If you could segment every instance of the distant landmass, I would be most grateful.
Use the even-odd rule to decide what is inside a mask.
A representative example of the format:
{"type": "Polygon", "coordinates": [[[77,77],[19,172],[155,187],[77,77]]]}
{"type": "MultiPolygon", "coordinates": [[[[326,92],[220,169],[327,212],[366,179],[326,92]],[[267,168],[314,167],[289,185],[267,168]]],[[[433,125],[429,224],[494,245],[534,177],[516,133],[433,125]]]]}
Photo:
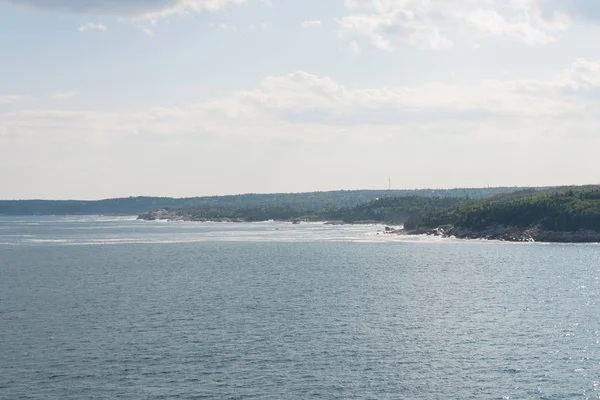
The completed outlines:
{"type": "Polygon", "coordinates": [[[198,221],[239,222],[252,222],[272,220],[297,222],[306,221],[326,221],[330,223],[376,223],[401,224],[413,216],[428,213],[438,212],[461,204],[467,201],[467,197],[440,197],[409,196],[405,197],[384,197],[351,207],[343,207],[288,204],[278,204],[270,206],[251,205],[247,206],[205,206],[177,209],[163,209],[141,214],[138,219],[147,220],[198,221]]]}
{"type": "Polygon", "coordinates": [[[137,215],[163,209],[193,209],[216,210],[221,209],[226,213],[235,210],[252,208],[265,210],[294,209],[300,214],[304,213],[313,214],[318,211],[352,207],[372,201],[377,198],[418,196],[428,198],[450,197],[455,198],[484,199],[498,194],[514,192],[521,188],[499,188],[432,189],[412,190],[359,190],[280,194],[250,194],[187,198],[147,197],[135,197],[89,201],[65,200],[8,200],[0,201],[0,215],[8,216],[41,215],[137,215]]]}
{"type": "Polygon", "coordinates": [[[353,206],[338,206],[344,203],[322,202],[317,204],[275,202],[269,205],[226,205],[217,207],[205,205],[187,208],[157,210],[140,215],[139,219],[152,220],[160,219],[192,221],[219,221],[248,222],[272,219],[299,223],[303,221],[326,221],[333,224],[352,223],[380,223],[392,225],[403,225],[403,228],[386,228],[387,234],[426,234],[469,239],[483,239],[526,242],[531,241],[554,242],[600,242],[600,186],[582,186],[578,187],[565,187],[507,190],[498,190],[494,196],[489,189],[476,190],[462,196],[451,196],[459,192],[438,192],[434,195],[408,195],[397,197],[383,197],[353,206]]]}
{"type": "Polygon", "coordinates": [[[571,186],[573,187],[529,188],[511,187],[489,188],[401,190],[359,190],[280,194],[250,194],[191,198],[137,197],[92,201],[0,200],[0,215],[9,216],[42,215],[137,215],[140,220],[158,220],[246,222],[275,220],[299,223],[303,221],[326,221],[333,224],[354,223],[379,223],[398,226],[403,225],[402,229],[387,227],[386,234],[427,234],[470,239],[489,239],[513,241],[575,242],[600,242],[600,186],[571,186]]]}

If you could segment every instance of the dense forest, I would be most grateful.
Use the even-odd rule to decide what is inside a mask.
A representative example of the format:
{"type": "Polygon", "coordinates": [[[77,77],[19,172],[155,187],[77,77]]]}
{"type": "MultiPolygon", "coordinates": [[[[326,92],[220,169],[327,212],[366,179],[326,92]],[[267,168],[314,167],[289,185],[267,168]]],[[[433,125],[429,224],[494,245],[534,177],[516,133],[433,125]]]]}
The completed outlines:
{"type": "Polygon", "coordinates": [[[468,202],[438,212],[413,214],[405,224],[406,229],[411,230],[442,228],[452,229],[456,232],[479,232],[488,231],[500,226],[535,230],[538,235],[540,231],[567,232],[589,231],[600,233],[600,186],[586,186],[584,187],[567,187],[548,189],[537,191],[529,190],[495,196],[488,199],[468,202]]]}
{"type": "Polygon", "coordinates": [[[448,197],[430,197],[410,196],[399,198],[384,198],[375,200],[365,204],[350,208],[343,208],[328,213],[321,219],[338,220],[347,223],[372,222],[379,222],[391,224],[402,224],[410,218],[436,213],[456,207],[468,201],[462,198],[448,197]]]}
{"type": "Polygon", "coordinates": [[[439,212],[466,202],[467,200],[454,197],[430,197],[410,196],[408,197],[388,197],[377,199],[354,207],[332,208],[318,208],[291,206],[237,207],[224,207],[204,206],[180,209],[160,210],[140,215],[140,219],[152,220],[157,219],[163,219],[199,221],[229,220],[251,222],[269,220],[286,220],[325,221],[349,223],[378,223],[401,224],[412,216],[427,213],[439,212]]]}
{"type": "Polygon", "coordinates": [[[0,201],[0,215],[136,215],[160,209],[172,209],[195,208],[199,210],[221,210],[223,214],[242,209],[259,209],[284,210],[297,210],[296,214],[311,214],[339,208],[348,208],[373,201],[377,198],[418,196],[430,198],[441,197],[480,199],[504,193],[514,192],[520,188],[505,187],[501,188],[432,189],[412,190],[360,190],[279,194],[251,194],[188,198],[144,197],[135,197],[94,201],[60,200],[8,200],[0,201]]]}

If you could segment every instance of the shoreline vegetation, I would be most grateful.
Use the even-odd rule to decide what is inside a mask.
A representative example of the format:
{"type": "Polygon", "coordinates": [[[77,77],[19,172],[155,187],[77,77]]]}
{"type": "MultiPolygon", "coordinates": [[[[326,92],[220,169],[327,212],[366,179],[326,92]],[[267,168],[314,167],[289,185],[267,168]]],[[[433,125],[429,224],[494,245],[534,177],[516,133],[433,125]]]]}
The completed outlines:
{"type": "Polygon", "coordinates": [[[409,197],[391,197],[379,198],[353,207],[327,208],[295,207],[290,205],[270,207],[211,207],[204,206],[191,208],[173,209],[162,209],[140,214],[139,220],[161,220],[207,222],[256,222],[272,220],[295,223],[306,222],[325,222],[331,224],[370,224],[374,223],[396,225],[401,225],[412,216],[419,213],[439,211],[458,205],[464,202],[463,198],[441,197],[407,196],[409,197]]]}
{"type": "Polygon", "coordinates": [[[0,216],[51,215],[137,215],[163,209],[187,209],[198,208],[213,209],[268,208],[292,208],[299,211],[304,210],[310,214],[319,211],[346,208],[364,204],[378,198],[391,197],[397,198],[415,196],[428,198],[441,197],[482,199],[503,193],[510,193],[520,189],[516,187],[498,187],[492,188],[421,189],[413,190],[344,190],[321,192],[294,193],[248,194],[183,198],[155,197],[134,197],[87,201],[77,200],[0,200],[0,216]]]}
{"type": "Polygon", "coordinates": [[[88,201],[0,200],[0,216],[49,215],[138,215],[140,220],[204,221],[230,222],[287,221],[294,224],[317,221],[335,225],[342,224],[380,224],[390,226],[403,226],[403,229],[388,228],[384,233],[407,235],[423,234],[464,239],[484,239],[520,242],[572,242],[579,243],[600,242],[600,185],[535,188],[505,187],[494,188],[398,190],[361,190],[276,194],[252,194],[190,198],[140,197],[88,201]]]}
{"type": "Polygon", "coordinates": [[[144,220],[200,221],[229,222],[251,222],[273,220],[295,223],[308,222],[324,222],[330,224],[353,224],[370,223],[388,225],[404,225],[402,229],[386,228],[384,234],[413,235],[431,235],[464,239],[480,239],[521,242],[600,243],[600,186],[568,187],[523,189],[474,199],[466,197],[430,196],[385,197],[352,207],[343,207],[336,209],[323,209],[295,208],[291,206],[271,207],[228,207],[222,208],[200,207],[176,209],[163,209],[141,214],[137,219],[144,220]]]}
{"type": "Polygon", "coordinates": [[[600,186],[582,186],[580,187],[566,187],[520,191],[510,194],[503,194],[486,199],[462,204],[454,208],[431,214],[415,214],[405,222],[405,232],[415,234],[422,233],[464,239],[483,239],[524,242],[600,243],[600,186]]]}

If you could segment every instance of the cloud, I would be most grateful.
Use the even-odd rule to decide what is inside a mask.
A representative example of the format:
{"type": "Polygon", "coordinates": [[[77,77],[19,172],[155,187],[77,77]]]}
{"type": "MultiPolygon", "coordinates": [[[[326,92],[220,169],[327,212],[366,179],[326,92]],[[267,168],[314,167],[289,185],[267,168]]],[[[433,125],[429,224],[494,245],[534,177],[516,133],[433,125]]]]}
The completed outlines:
{"type": "Polygon", "coordinates": [[[0,105],[13,104],[24,100],[28,98],[28,96],[18,95],[6,95],[0,94],[0,105]]]}
{"type": "MultiPolygon", "coordinates": [[[[345,178],[339,187],[366,187],[391,174],[406,187],[582,183],[594,181],[600,123],[600,62],[580,58],[548,80],[488,80],[465,84],[428,83],[415,85],[362,88],[343,84],[331,78],[300,71],[284,75],[264,77],[253,89],[236,91],[222,98],[174,107],[156,107],[134,111],[117,111],[50,109],[16,109],[11,106],[0,112],[0,167],[8,171],[6,187],[20,194],[24,177],[36,177],[35,191],[52,181],[46,190],[53,190],[56,175],[78,184],[64,186],[99,190],[97,197],[107,197],[105,190],[115,190],[115,182],[120,182],[124,192],[131,191],[131,183],[147,180],[148,186],[138,186],[135,192],[156,190],[156,182],[180,182],[172,190],[189,190],[189,183],[205,170],[207,178],[214,177],[214,166],[222,163],[217,181],[245,173],[239,184],[248,184],[242,190],[255,191],[262,186],[252,177],[279,173],[293,176],[294,184],[313,190],[317,178],[326,186],[345,178]],[[98,176],[93,184],[77,177],[98,176]],[[164,159],[157,168],[153,159],[164,159]],[[111,158],[110,166],[105,163],[107,153],[111,158]]],[[[220,192],[219,186],[206,186],[212,192],[220,192]]],[[[265,192],[284,190],[264,187],[265,192]]],[[[40,192],[29,192],[29,198],[40,192]]]]}
{"type": "Polygon", "coordinates": [[[361,52],[361,47],[357,41],[353,40],[348,44],[347,51],[350,51],[348,52],[353,53],[357,54],[361,52]]]}
{"type": "Polygon", "coordinates": [[[237,31],[237,27],[235,26],[224,23],[210,23],[209,26],[209,28],[214,29],[216,29],[224,31],[237,31]]]}
{"type": "Polygon", "coordinates": [[[177,0],[145,0],[141,1],[131,0],[90,0],[86,1],[74,0],[55,0],[51,1],[45,0],[0,0],[2,2],[19,6],[57,11],[62,12],[78,13],[96,15],[107,15],[132,16],[159,9],[164,9],[177,3],[177,0]]]}
{"type": "Polygon", "coordinates": [[[78,91],[67,91],[65,92],[55,92],[52,97],[56,100],[68,100],[78,96],[82,93],[78,91]]]}
{"type": "Polygon", "coordinates": [[[422,48],[439,50],[451,48],[456,37],[469,38],[483,36],[493,36],[504,37],[519,41],[531,46],[547,44],[555,40],[557,34],[569,28],[572,19],[561,9],[552,7],[544,0],[428,0],[344,0],[348,14],[337,20],[339,27],[338,35],[343,39],[355,40],[359,38],[382,50],[392,51],[405,44],[422,48]]]}
{"type": "Polygon", "coordinates": [[[0,0],[0,2],[21,6],[65,12],[93,15],[108,15],[139,19],[155,19],[175,15],[183,15],[188,13],[205,11],[212,12],[218,12],[231,5],[241,5],[247,0],[88,0],[84,1],[80,0],[0,0]]]}
{"type": "Polygon", "coordinates": [[[321,27],[322,23],[320,20],[307,20],[302,23],[302,27],[305,28],[312,28],[321,27]]]}
{"type": "Polygon", "coordinates": [[[600,2],[587,0],[540,0],[539,3],[543,12],[550,13],[556,10],[567,13],[578,19],[597,21],[600,17],[600,2]]]}
{"type": "Polygon", "coordinates": [[[246,3],[247,0],[177,0],[179,1],[174,1],[164,7],[159,8],[136,15],[136,19],[145,20],[154,20],[167,17],[174,15],[184,15],[195,12],[200,12],[205,11],[215,13],[219,12],[231,5],[240,5],[246,3]]]}
{"type": "Polygon", "coordinates": [[[142,32],[146,35],[152,37],[156,36],[155,35],[154,31],[150,28],[146,26],[138,24],[134,25],[142,32]]]}
{"type": "Polygon", "coordinates": [[[101,31],[106,31],[108,30],[107,26],[103,25],[104,24],[87,23],[87,24],[80,26],[79,31],[83,32],[86,31],[92,30],[101,31]]]}
{"type": "Polygon", "coordinates": [[[287,136],[306,141],[324,140],[324,131],[334,135],[367,132],[409,132],[426,134],[433,131],[460,136],[471,135],[503,135],[508,138],[536,137],[542,141],[548,134],[565,136],[595,134],[600,126],[600,62],[579,59],[549,80],[486,80],[471,84],[447,84],[434,82],[413,86],[366,88],[349,88],[326,76],[319,76],[300,71],[285,75],[265,77],[253,90],[239,91],[221,99],[176,107],[155,107],[138,113],[58,110],[24,110],[0,113],[0,139],[29,140],[105,140],[124,135],[158,135],[163,136],[203,134],[224,137],[278,137],[287,136]]]}
{"type": "Polygon", "coordinates": [[[262,23],[257,25],[255,24],[250,25],[249,29],[252,31],[264,31],[268,29],[268,24],[266,23],[262,23]]]}
{"type": "Polygon", "coordinates": [[[399,124],[409,115],[435,119],[452,117],[463,118],[466,114],[488,117],[562,117],[586,112],[589,99],[586,94],[596,88],[600,88],[600,62],[579,59],[551,80],[485,80],[472,84],[449,84],[434,82],[413,86],[352,89],[338,83],[330,77],[318,76],[301,71],[282,76],[264,78],[258,87],[252,91],[238,92],[233,96],[238,104],[252,105],[253,109],[269,110],[279,115],[308,114],[326,116],[328,121],[343,121],[367,123],[379,122],[382,114],[387,114],[386,120],[399,124]]]}
{"type": "Polygon", "coordinates": [[[600,62],[595,62],[582,58],[580,58],[573,63],[564,73],[564,82],[568,83],[569,86],[574,89],[588,89],[600,86],[600,62]]]}

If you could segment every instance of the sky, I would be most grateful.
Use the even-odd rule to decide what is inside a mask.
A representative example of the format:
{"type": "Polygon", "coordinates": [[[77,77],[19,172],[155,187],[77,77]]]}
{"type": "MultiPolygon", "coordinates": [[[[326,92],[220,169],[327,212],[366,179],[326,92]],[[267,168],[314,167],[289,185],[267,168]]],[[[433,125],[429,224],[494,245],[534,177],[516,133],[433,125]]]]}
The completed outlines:
{"type": "Polygon", "coordinates": [[[394,189],[505,186],[539,186],[600,183],[600,2],[587,0],[0,0],[0,199],[94,199],[144,195],[180,197],[230,194],[388,188],[389,177],[394,189]]]}

